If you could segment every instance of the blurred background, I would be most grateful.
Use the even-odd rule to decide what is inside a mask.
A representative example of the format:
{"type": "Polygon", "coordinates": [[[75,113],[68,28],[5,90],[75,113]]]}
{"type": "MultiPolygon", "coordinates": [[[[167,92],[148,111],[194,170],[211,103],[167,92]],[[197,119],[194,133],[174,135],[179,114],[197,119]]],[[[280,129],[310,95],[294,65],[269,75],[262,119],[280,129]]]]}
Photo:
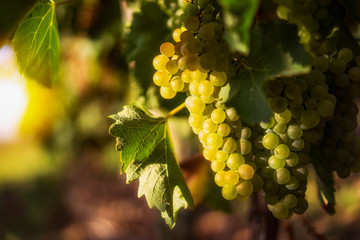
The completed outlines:
{"type": "MultiPolygon", "coordinates": [[[[208,165],[198,154],[198,144],[189,127],[185,117],[175,117],[170,123],[172,135],[177,155],[196,204],[194,210],[181,210],[175,228],[170,230],[161,218],[158,210],[149,208],[144,198],[137,198],[137,182],[125,185],[125,177],[119,175],[119,153],[115,151],[115,139],[107,133],[112,121],[106,117],[122,110],[123,106],[132,101],[139,101],[160,115],[177,105],[178,99],[164,103],[157,99],[157,90],[151,86],[152,67],[150,62],[143,66],[145,72],[141,82],[134,80],[139,78],[129,55],[134,53],[130,48],[135,43],[126,38],[134,13],[139,7],[136,3],[114,0],[77,0],[57,7],[61,46],[61,80],[52,88],[46,88],[33,81],[24,79],[19,72],[11,45],[6,45],[0,49],[0,239],[9,240],[35,239],[54,240],[60,239],[71,240],[99,239],[103,240],[190,239],[251,239],[255,213],[251,207],[254,201],[228,202],[222,200],[218,189],[214,187],[208,165]]],[[[317,198],[316,184],[312,173],[307,193],[310,207],[304,216],[296,216],[280,225],[278,239],[360,239],[360,176],[353,175],[345,180],[337,179],[337,213],[333,216],[327,215],[322,209],[317,198]]],[[[151,59],[158,51],[157,45],[142,46],[148,52],[143,52],[144,60],[151,59]]],[[[154,41],[161,43],[162,39],[154,41]]]]}

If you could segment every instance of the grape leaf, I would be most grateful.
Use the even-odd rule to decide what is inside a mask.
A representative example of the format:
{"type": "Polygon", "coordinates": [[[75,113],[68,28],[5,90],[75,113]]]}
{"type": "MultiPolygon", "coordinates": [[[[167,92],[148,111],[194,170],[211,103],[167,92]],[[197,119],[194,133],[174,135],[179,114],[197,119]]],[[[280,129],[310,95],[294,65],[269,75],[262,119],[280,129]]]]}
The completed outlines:
{"type": "Polygon", "coordinates": [[[162,216],[170,227],[174,226],[176,221],[177,215],[181,207],[193,207],[193,201],[189,190],[186,184],[175,156],[172,142],[166,118],[158,117],[153,116],[141,107],[132,105],[124,107],[124,110],[110,117],[116,121],[110,128],[110,134],[117,138],[116,149],[120,151],[121,161],[121,172],[127,174],[127,183],[139,179],[138,197],[145,195],[147,202],[150,207],[156,206],[161,212],[162,216]]]}
{"type": "Polygon", "coordinates": [[[167,26],[167,21],[169,17],[160,7],[156,2],[144,2],[140,12],[134,13],[132,23],[129,34],[125,38],[128,45],[126,55],[129,62],[135,60],[134,75],[141,86],[144,93],[152,82],[152,76],[155,71],[152,66],[152,61],[155,56],[160,53],[159,49],[162,42],[166,41],[170,33],[170,30],[167,26]]]}
{"type": "Polygon", "coordinates": [[[13,46],[20,69],[25,75],[35,80],[44,85],[48,86],[52,84],[58,75],[59,65],[59,37],[55,12],[55,2],[52,0],[40,0],[39,2],[33,10],[19,26],[15,33],[13,40],[13,46]]]}
{"type": "Polygon", "coordinates": [[[278,75],[284,76],[288,76],[305,73],[311,70],[309,65],[310,59],[303,46],[299,43],[299,39],[297,35],[297,26],[280,22],[275,21],[256,25],[251,33],[250,54],[245,60],[246,69],[241,72],[234,78],[230,80],[230,87],[225,88],[221,94],[227,97],[227,104],[235,107],[243,120],[250,124],[262,121],[268,121],[272,113],[271,109],[262,90],[262,85],[265,80],[271,79],[278,75]],[[229,90],[229,94],[222,93],[229,90]]]}
{"type": "Polygon", "coordinates": [[[35,5],[38,0],[14,0],[10,1],[0,1],[0,47],[7,43],[7,42],[12,36],[20,22],[22,21],[35,5]]]}
{"type": "Polygon", "coordinates": [[[258,0],[239,1],[237,0],[220,0],[219,3],[223,8],[225,24],[226,31],[224,36],[229,45],[233,51],[247,52],[249,51],[250,35],[250,29],[253,23],[260,1],[258,0]]]}
{"type": "Polygon", "coordinates": [[[312,148],[311,154],[312,164],[316,172],[316,179],[318,190],[318,196],[321,204],[323,208],[326,212],[330,214],[334,214],[335,212],[335,207],[336,203],[335,198],[335,190],[336,192],[334,185],[335,185],[333,172],[329,169],[326,168],[321,165],[320,160],[322,158],[321,151],[313,149],[312,148]]]}

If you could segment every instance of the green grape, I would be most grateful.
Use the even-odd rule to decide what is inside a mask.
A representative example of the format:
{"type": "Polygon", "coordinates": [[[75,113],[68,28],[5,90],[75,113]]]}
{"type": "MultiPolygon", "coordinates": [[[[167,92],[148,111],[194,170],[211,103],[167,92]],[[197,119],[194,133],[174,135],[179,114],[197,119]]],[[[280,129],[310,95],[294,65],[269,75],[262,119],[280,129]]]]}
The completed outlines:
{"type": "Polygon", "coordinates": [[[349,78],[354,81],[360,81],[360,67],[353,67],[349,70],[348,74],[349,78]]]}
{"type": "Polygon", "coordinates": [[[203,103],[199,97],[191,96],[192,97],[188,97],[185,102],[185,105],[190,112],[195,114],[197,113],[199,114],[203,112],[205,108],[205,104],[203,103]]]}
{"type": "Polygon", "coordinates": [[[325,82],[326,78],[324,74],[320,71],[316,69],[313,69],[310,73],[310,75],[312,78],[315,84],[320,84],[325,82]]]}
{"type": "Polygon", "coordinates": [[[348,86],[350,82],[350,80],[348,76],[348,74],[344,73],[338,73],[340,74],[336,74],[335,79],[334,81],[337,86],[342,88],[348,86]]]}
{"type": "Polygon", "coordinates": [[[276,113],[274,114],[275,120],[279,123],[285,124],[289,122],[291,119],[291,113],[287,108],[284,112],[280,113],[276,113]]]}
{"type": "Polygon", "coordinates": [[[268,133],[262,138],[262,142],[263,146],[267,149],[275,149],[279,144],[279,139],[277,135],[273,133],[268,133]]]}
{"type": "Polygon", "coordinates": [[[162,86],[168,86],[170,80],[170,76],[167,72],[163,71],[157,71],[153,76],[153,80],[154,84],[161,87],[162,86]]]}
{"type": "MultiPolygon", "coordinates": [[[[225,166],[225,162],[216,160],[212,161],[211,162],[211,167],[212,171],[217,172],[224,170],[225,166]]],[[[226,180],[226,174],[225,176],[225,182],[226,180]]]]}
{"type": "Polygon", "coordinates": [[[213,148],[204,148],[203,151],[203,155],[206,160],[212,161],[216,159],[216,155],[218,151],[217,149],[213,148]]]}
{"type": "Polygon", "coordinates": [[[263,189],[264,181],[260,175],[256,174],[255,174],[251,180],[250,180],[253,186],[253,192],[257,192],[263,189]]]}
{"type": "Polygon", "coordinates": [[[308,169],[304,166],[300,166],[292,168],[292,175],[297,178],[297,179],[302,181],[307,179],[308,173],[308,169]]]}
{"type": "Polygon", "coordinates": [[[229,56],[222,53],[216,55],[216,66],[214,68],[215,71],[228,73],[229,71],[230,70],[235,71],[234,66],[230,64],[229,56]]]}
{"type": "Polygon", "coordinates": [[[308,109],[313,109],[315,108],[317,104],[317,100],[314,98],[310,97],[306,99],[305,102],[305,107],[308,109]]]}
{"type": "Polygon", "coordinates": [[[192,96],[198,96],[199,94],[199,86],[200,82],[198,81],[193,81],[189,84],[188,89],[189,91],[192,96]]]}
{"type": "Polygon", "coordinates": [[[204,52],[200,57],[200,66],[204,69],[209,70],[213,69],[216,65],[216,58],[213,53],[209,52],[204,52]]]}
{"type": "Polygon", "coordinates": [[[239,175],[236,171],[232,170],[229,170],[225,172],[225,180],[226,184],[232,185],[236,185],[239,181],[239,175]]]}
{"type": "Polygon", "coordinates": [[[288,157],[290,153],[290,150],[288,146],[284,144],[281,144],[277,146],[274,150],[274,152],[275,156],[276,156],[281,159],[284,159],[288,157]]]}
{"type": "Polygon", "coordinates": [[[255,173],[255,171],[253,167],[251,165],[247,164],[243,164],[239,166],[238,171],[240,178],[244,180],[248,180],[252,179],[255,173]]]}
{"type": "Polygon", "coordinates": [[[237,185],[237,191],[239,195],[243,196],[247,196],[253,193],[253,185],[251,181],[241,181],[240,184],[237,185]]]}
{"type": "Polygon", "coordinates": [[[335,47],[333,43],[328,40],[323,41],[320,45],[319,48],[320,53],[325,55],[329,55],[334,52],[336,48],[335,47]]]}
{"type": "Polygon", "coordinates": [[[177,57],[177,59],[178,59],[183,56],[181,52],[181,49],[183,42],[176,42],[174,47],[175,55],[171,58],[177,57]]]}
{"type": "Polygon", "coordinates": [[[353,58],[353,53],[350,49],[346,48],[344,48],[340,50],[337,55],[338,58],[343,60],[345,63],[349,63],[353,58]]]}
{"type": "Polygon", "coordinates": [[[203,72],[199,70],[194,70],[196,71],[190,71],[190,75],[192,80],[201,81],[206,80],[207,76],[207,72],[203,72]]]}
{"type": "Polygon", "coordinates": [[[299,125],[295,124],[291,124],[290,126],[289,124],[287,131],[287,135],[292,139],[297,139],[301,138],[303,134],[303,130],[302,129],[299,125]]]}
{"type": "Polygon", "coordinates": [[[301,92],[301,87],[295,83],[290,83],[287,87],[286,85],[285,92],[284,90],[286,97],[288,97],[290,99],[294,99],[298,98],[301,94],[302,90],[301,92]]]}
{"type": "Polygon", "coordinates": [[[176,93],[171,87],[167,87],[161,86],[160,89],[160,95],[165,99],[171,99],[175,97],[176,93]]]}
{"type": "Polygon", "coordinates": [[[179,92],[183,90],[185,85],[184,83],[179,76],[175,76],[175,77],[171,79],[170,83],[171,87],[175,92],[179,92]]]}
{"type": "Polygon", "coordinates": [[[216,173],[214,178],[215,182],[218,186],[223,187],[225,184],[225,171],[220,171],[216,173]]]}
{"type": "Polygon", "coordinates": [[[273,155],[269,157],[268,162],[269,166],[274,169],[276,169],[283,168],[285,165],[285,160],[275,155],[273,155]]]}
{"type": "Polygon", "coordinates": [[[328,94],[328,88],[324,85],[319,85],[321,84],[314,86],[311,91],[311,97],[312,97],[318,100],[323,99],[325,99],[328,94]]]}
{"type": "Polygon", "coordinates": [[[204,81],[200,81],[198,85],[198,92],[201,96],[208,97],[212,95],[214,91],[214,87],[212,83],[211,82],[207,80],[202,80],[204,81]]]}
{"type": "Polygon", "coordinates": [[[223,122],[225,119],[225,112],[221,109],[216,109],[212,111],[211,115],[211,119],[215,122],[219,124],[223,122]]]}
{"type": "Polygon", "coordinates": [[[274,205],[279,202],[279,197],[275,194],[265,194],[264,199],[266,203],[270,205],[274,205]]]}
{"type": "MultiPolygon", "coordinates": [[[[276,193],[279,189],[279,184],[276,183],[272,178],[271,176],[271,179],[265,179],[263,189],[266,194],[271,194],[276,193]]],[[[275,172],[274,170],[273,172],[275,172]]]]}
{"type": "Polygon", "coordinates": [[[285,159],[285,163],[287,167],[293,167],[297,166],[297,165],[299,162],[299,157],[296,153],[292,152],[290,152],[289,156],[285,159]]]}
{"type": "Polygon", "coordinates": [[[208,135],[208,133],[207,133],[202,129],[201,129],[198,134],[199,139],[202,144],[205,145],[206,145],[206,139],[208,135]]]}
{"type": "Polygon", "coordinates": [[[273,131],[278,134],[281,134],[285,132],[286,130],[287,125],[285,124],[277,123],[279,124],[277,124],[273,127],[273,131]]]}
{"type": "Polygon", "coordinates": [[[231,121],[235,121],[239,120],[239,115],[237,113],[235,108],[231,107],[232,108],[229,108],[225,110],[226,118],[227,120],[231,121]]]}
{"type": "Polygon", "coordinates": [[[245,139],[240,139],[239,142],[239,149],[241,154],[244,155],[245,155],[251,152],[252,148],[252,146],[251,142],[245,139]]]}
{"type": "Polygon", "coordinates": [[[200,24],[198,17],[194,16],[190,16],[186,18],[184,22],[184,26],[187,30],[191,31],[195,31],[199,28],[200,24]]]}
{"type": "Polygon", "coordinates": [[[215,86],[221,87],[222,86],[226,83],[227,79],[226,73],[224,72],[212,71],[210,75],[210,79],[211,83],[215,86]]]}
{"type": "Polygon", "coordinates": [[[229,135],[230,133],[230,126],[226,123],[220,123],[218,126],[217,132],[220,136],[225,137],[229,135]]]}
{"type": "Polygon", "coordinates": [[[306,128],[310,128],[314,127],[318,124],[320,120],[320,116],[318,114],[315,110],[304,110],[300,118],[301,122],[306,128]]]}
{"type": "Polygon", "coordinates": [[[308,203],[304,198],[300,197],[297,200],[297,204],[293,209],[294,212],[298,214],[303,214],[308,208],[308,203]]]}
{"type": "Polygon", "coordinates": [[[314,58],[312,62],[313,67],[318,70],[322,72],[326,72],[328,69],[329,65],[329,61],[326,57],[322,56],[317,56],[319,57],[314,58]]]}
{"type": "Polygon", "coordinates": [[[290,146],[291,150],[294,151],[301,151],[304,147],[304,141],[302,139],[298,139],[293,141],[292,142],[290,146]]]}
{"type": "Polygon", "coordinates": [[[290,208],[294,208],[297,204],[297,197],[295,195],[291,194],[286,194],[281,200],[285,207],[290,208]]]}
{"type": "Polygon", "coordinates": [[[330,61],[329,66],[329,70],[334,73],[337,74],[344,72],[346,68],[346,62],[345,64],[344,60],[337,58],[331,58],[330,61]]]}
{"type": "Polygon", "coordinates": [[[215,100],[213,96],[206,97],[204,96],[200,96],[200,99],[206,104],[210,104],[214,102],[215,100]]]}
{"type": "Polygon", "coordinates": [[[303,98],[300,94],[298,97],[299,98],[292,99],[289,104],[290,107],[293,108],[297,108],[302,107],[303,102],[303,98]]]}
{"type": "Polygon", "coordinates": [[[183,71],[187,70],[186,61],[187,61],[187,57],[183,56],[185,57],[181,57],[177,59],[178,69],[182,70],[183,71]]]}
{"type": "Polygon", "coordinates": [[[266,129],[272,128],[274,126],[275,122],[274,118],[272,116],[269,120],[269,122],[260,122],[260,124],[259,124],[261,128],[266,129]]]}
{"type": "Polygon", "coordinates": [[[241,154],[235,153],[232,154],[231,153],[226,162],[227,167],[232,170],[238,170],[239,166],[245,163],[245,159],[244,158],[241,154]]]}
{"type": "Polygon", "coordinates": [[[161,54],[169,58],[173,56],[175,53],[175,49],[173,44],[169,42],[165,42],[161,44],[160,49],[161,54]]]}
{"type": "Polygon", "coordinates": [[[299,178],[297,178],[293,176],[291,176],[289,180],[286,184],[286,186],[285,184],[286,189],[291,190],[295,190],[299,187],[300,183],[298,179],[299,178]]]}
{"type": "Polygon", "coordinates": [[[215,133],[210,133],[207,138],[207,139],[206,143],[209,148],[212,148],[217,149],[221,147],[223,143],[223,139],[219,134],[215,133]]]}
{"type": "Polygon", "coordinates": [[[236,136],[242,139],[248,139],[250,138],[252,133],[250,128],[245,126],[244,126],[240,128],[240,133],[239,135],[241,136],[236,136]]]}
{"type": "Polygon", "coordinates": [[[192,32],[190,31],[183,31],[180,35],[180,39],[182,43],[183,41],[183,43],[188,41],[194,39],[194,36],[192,32]]]}
{"type": "Polygon", "coordinates": [[[193,55],[197,55],[202,49],[202,44],[200,40],[198,39],[191,38],[187,40],[181,45],[181,46],[180,50],[183,55],[188,57],[189,56],[193,54],[193,55]]]}
{"type": "Polygon", "coordinates": [[[210,52],[214,54],[217,54],[219,52],[220,48],[219,43],[214,39],[210,39],[205,42],[204,47],[205,52],[210,52]]]}
{"type": "Polygon", "coordinates": [[[196,16],[198,15],[200,11],[197,4],[188,4],[186,7],[185,13],[186,11],[187,15],[192,16],[196,16]]]}
{"type": "Polygon", "coordinates": [[[217,128],[218,128],[218,124],[213,121],[210,119],[206,119],[203,124],[203,130],[207,133],[212,133],[216,132],[217,128]]]}
{"type": "Polygon", "coordinates": [[[333,114],[335,107],[335,105],[331,102],[330,101],[325,99],[326,100],[320,100],[317,105],[316,108],[316,112],[320,115],[318,116],[325,117],[323,118],[329,117],[333,114]]]}
{"type": "MultiPolygon", "coordinates": [[[[174,30],[172,34],[173,39],[175,42],[179,42],[181,41],[180,36],[182,32],[182,29],[180,28],[178,28],[174,30]]],[[[166,51],[168,51],[167,49],[166,51]]]]}
{"type": "Polygon", "coordinates": [[[277,96],[281,94],[283,90],[284,87],[282,81],[278,79],[272,79],[274,80],[269,80],[265,82],[265,86],[264,87],[267,94],[267,95],[272,96],[277,96]]]}
{"type": "Polygon", "coordinates": [[[205,9],[209,4],[209,0],[198,0],[198,5],[201,7],[199,8],[205,9]]]}
{"type": "Polygon", "coordinates": [[[267,166],[268,159],[269,157],[267,153],[263,151],[258,152],[255,156],[254,161],[259,168],[263,168],[263,167],[267,166]]]}
{"type": "Polygon", "coordinates": [[[157,70],[166,70],[166,65],[169,60],[169,58],[164,55],[157,55],[153,60],[153,67],[157,70]]]}
{"type": "MultiPolygon", "coordinates": [[[[228,137],[226,138],[225,138],[223,142],[222,149],[224,152],[229,153],[229,154],[234,152],[236,149],[236,142],[232,137],[228,137]]],[[[221,136],[220,134],[219,136],[221,136]]]]}
{"type": "Polygon", "coordinates": [[[216,155],[216,160],[218,161],[222,161],[224,162],[228,159],[229,155],[225,152],[221,150],[219,150],[216,155]]]}
{"type": "Polygon", "coordinates": [[[215,32],[214,25],[210,24],[204,24],[202,25],[201,25],[199,29],[199,33],[198,33],[200,38],[204,40],[209,40],[214,38],[215,36],[215,32]]]}
{"type": "Polygon", "coordinates": [[[271,211],[274,217],[278,219],[284,219],[288,218],[289,213],[289,209],[282,203],[279,202],[274,205],[268,208],[271,210],[271,211]]]}
{"type": "Polygon", "coordinates": [[[171,60],[167,62],[166,65],[166,71],[170,74],[172,75],[173,74],[177,73],[178,70],[177,61],[173,60],[171,60]]]}
{"type": "Polygon", "coordinates": [[[288,105],[288,100],[287,102],[286,98],[280,96],[276,96],[272,98],[270,104],[272,109],[275,113],[279,113],[284,112],[288,105]]]}
{"type": "Polygon", "coordinates": [[[190,126],[194,128],[202,128],[203,124],[203,123],[205,119],[201,114],[190,114],[188,121],[190,126]]]}
{"type": "Polygon", "coordinates": [[[261,168],[260,174],[262,178],[267,179],[272,179],[273,175],[274,169],[269,166],[263,166],[265,167],[261,168]]]}
{"type": "Polygon", "coordinates": [[[273,174],[273,180],[277,183],[281,185],[287,184],[290,179],[291,175],[289,170],[285,168],[278,168],[277,170],[276,168],[273,174]]]}
{"type": "MultiPolygon", "coordinates": [[[[186,68],[187,68],[192,71],[198,70],[197,69],[200,67],[200,63],[199,56],[195,55],[196,54],[192,54],[186,57],[186,68]]],[[[180,70],[180,67],[179,68],[180,70]]]]}
{"type": "Polygon", "coordinates": [[[225,184],[222,189],[222,196],[227,200],[231,200],[235,199],[238,194],[237,189],[236,191],[236,186],[227,184],[225,184]]]}

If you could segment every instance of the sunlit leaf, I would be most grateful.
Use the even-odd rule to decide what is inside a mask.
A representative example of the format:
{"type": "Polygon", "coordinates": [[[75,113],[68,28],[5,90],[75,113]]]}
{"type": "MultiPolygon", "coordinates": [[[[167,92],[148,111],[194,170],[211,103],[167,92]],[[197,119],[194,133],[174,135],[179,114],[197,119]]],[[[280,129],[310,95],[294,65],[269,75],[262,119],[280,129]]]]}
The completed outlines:
{"type": "Polygon", "coordinates": [[[145,195],[147,202],[150,207],[156,206],[161,212],[162,216],[170,227],[174,226],[176,221],[177,215],[181,207],[187,208],[193,206],[192,198],[189,190],[186,184],[175,156],[166,118],[155,117],[140,107],[131,105],[124,107],[124,110],[115,115],[111,116],[116,122],[110,128],[110,134],[117,138],[117,150],[121,151],[121,172],[126,173],[128,182],[139,179],[138,197],[145,195]]]}
{"type": "Polygon", "coordinates": [[[235,107],[244,121],[250,124],[262,121],[268,121],[272,113],[271,109],[262,90],[262,85],[265,80],[271,79],[278,75],[284,76],[288,76],[306,73],[310,70],[309,62],[310,58],[303,46],[299,43],[299,39],[297,35],[297,29],[295,25],[277,22],[270,22],[256,25],[252,32],[250,47],[251,50],[249,55],[243,62],[247,68],[230,81],[230,88],[224,88],[224,91],[229,91],[227,104],[235,107]]]}
{"type": "Polygon", "coordinates": [[[21,71],[29,77],[45,85],[51,85],[57,77],[59,69],[59,37],[55,12],[55,4],[53,0],[41,0],[34,9],[19,26],[13,38],[13,45],[21,71]]]}

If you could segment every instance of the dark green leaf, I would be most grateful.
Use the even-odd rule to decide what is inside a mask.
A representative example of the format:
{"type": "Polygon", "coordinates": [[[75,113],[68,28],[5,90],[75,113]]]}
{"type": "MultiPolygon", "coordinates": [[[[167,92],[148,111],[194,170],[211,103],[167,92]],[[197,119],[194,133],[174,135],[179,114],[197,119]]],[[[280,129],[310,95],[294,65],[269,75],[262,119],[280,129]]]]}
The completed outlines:
{"type": "Polygon", "coordinates": [[[55,13],[55,2],[52,0],[40,0],[40,1],[33,10],[19,26],[13,38],[13,47],[16,54],[18,63],[22,72],[29,77],[47,86],[52,84],[58,75],[59,65],[59,38],[55,13]]]}
{"type": "Polygon", "coordinates": [[[145,195],[147,201],[150,207],[156,206],[161,212],[162,216],[171,228],[175,225],[177,214],[181,207],[187,208],[193,206],[192,198],[176,159],[167,121],[165,118],[157,117],[152,116],[142,108],[132,105],[124,107],[124,110],[115,115],[111,116],[116,122],[110,128],[110,135],[117,137],[117,149],[121,151],[121,172],[127,173],[127,182],[139,179],[138,197],[145,195]]]}
{"type": "Polygon", "coordinates": [[[360,1],[356,0],[341,0],[341,1],[344,5],[351,13],[356,20],[360,22],[360,1]]]}
{"type": "Polygon", "coordinates": [[[335,185],[333,172],[329,169],[321,165],[320,160],[322,158],[321,151],[316,150],[312,149],[311,155],[312,163],[316,172],[316,179],[318,190],[318,196],[321,204],[323,208],[326,212],[330,214],[334,214],[335,212],[335,204],[336,206],[335,197],[335,185]]]}
{"type": "Polygon", "coordinates": [[[133,19],[129,34],[126,39],[128,44],[127,51],[127,61],[135,61],[134,75],[145,92],[152,82],[152,76],[155,71],[152,66],[152,61],[155,56],[160,53],[159,49],[162,42],[166,41],[170,33],[170,30],[167,26],[168,17],[156,2],[145,2],[140,11],[142,12],[134,13],[133,19]]]}
{"type": "Polygon", "coordinates": [[[249,52],[250,34],[250,29],[253,23],[260,2],[257,0],[240,1],[236,0],[220,0],[219,3],[223,7],[225,23],[226,32],[225,33],[225,38],[232,49],[237,51],[244,52],[249,52]]]}
{"type": "Polygon", "coordinates": [[[7,42],[12,36],[20,22],[22,21],[31,10],[37,2],[39,0],[13,0],[9,1],[5,0],[0,2],[0,47],[7,43],[7,42]]]}
{"type": "Polygon", "coordinates": [[[310,59],[303,46],[299,43],[299,39],[297,35],[297,29],[295,25],[277,22],[271,22],[260,24],[255,26],[252,32],[250,47],[251,51],[244,63],[248,67],[234,78],[230,80],[230,92],[226,103],[236,108],[239,114],[244,121],[250,124],[256,123],[262,121],[268,121],[272,113],[271,109],[262,90],[262,85],[265,80],[271,79],[278,75],[285,76],[289,76],[308,72],[310,69],[309,63],[310,59]]]}

